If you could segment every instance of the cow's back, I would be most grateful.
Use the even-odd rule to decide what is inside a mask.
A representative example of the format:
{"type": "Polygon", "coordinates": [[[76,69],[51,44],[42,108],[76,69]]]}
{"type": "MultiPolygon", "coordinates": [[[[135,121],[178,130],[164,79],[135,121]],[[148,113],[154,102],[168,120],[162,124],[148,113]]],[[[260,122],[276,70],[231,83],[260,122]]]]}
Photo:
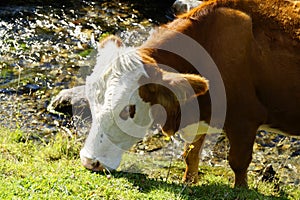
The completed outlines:
{"type": "MultiPolygon", "coordinates": [[[[181,16],[176,20],[166,26],[166,28],[180,32],[194,39],[204,47],[216,63],[223,79],[226,90],[228,111],[227,116],[230,124],[239,119],[243,110],[245,115],[253,115],[248,118],[257,117],[258,123],[270,123],[277,127],[295,134],[300,134],[300,126],[297,121],[300,117],[300,38],[300,15],[293,3],[289,1],[273,0],[260,1],[256,0],[251,1],[239,0],[217,0],[203,3],[200,7],[196,8],[190,12],[181,16]]],[[[182,73],[199,73],[199,69],[178,56],[158,49],[166,43],[172,43],[172,37],[176,37],[173,33],[169,34],[164,31],[157,31],[152,38],[145,43],[143,47],[151,49],[154,45],[158,50],[145,51],[158,62],[169,66],[182,73]]],[[[187,51],[189,47],[182,47],[187,51]]]]}
{"type": "Polygon", "coordinates": [[[268,115],[266,123],[270,123],[271,125],[282,129],[293,134],[300,134],[300,103],[300,11],[300,2],[295,2],[283,0],[249,1],[243,1],[223,1],[230,2],[228,5],[244,12],[250,15],[252,21],[253,43],[252,56],[250,63],[252,64],[251,69],[257,97],[267,110],[268,115]]]}

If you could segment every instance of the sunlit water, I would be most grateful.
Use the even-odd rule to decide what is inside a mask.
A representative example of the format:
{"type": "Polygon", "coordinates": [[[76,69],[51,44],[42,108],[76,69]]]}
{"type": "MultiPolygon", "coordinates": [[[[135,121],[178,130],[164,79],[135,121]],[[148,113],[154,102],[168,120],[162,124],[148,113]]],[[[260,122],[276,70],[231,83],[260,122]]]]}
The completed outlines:
{"type": "Polygon", "coordinates": [[[15,7],[6,7],[0,8],[0,98],[1,102],[0,111],[0,124],[6,126],[13,128],[18,127],[25,130],[32,130],[38,132],[54,132],[57,128],[57,124],[53,124],[54,119],[45,109],[50,99],[62,89],[67,88],[84,83],[86,75],[88,75],[95,60],[95,51],[96,44],[103,35],[112,34],[120,35],[126,45],[136,46],[146,39],[154,23],[149,19],[145,17],[132,7],[132,5],[104,1],[100,3],[84,2],[79,6],[75,8],[57,8],[49,6],[15,7]]]}

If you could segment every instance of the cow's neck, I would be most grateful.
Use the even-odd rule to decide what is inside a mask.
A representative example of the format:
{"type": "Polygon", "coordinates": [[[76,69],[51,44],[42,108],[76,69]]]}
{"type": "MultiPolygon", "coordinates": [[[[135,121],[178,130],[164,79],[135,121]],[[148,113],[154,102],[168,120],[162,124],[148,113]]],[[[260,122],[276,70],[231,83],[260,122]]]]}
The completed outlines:
{"type": "MultiPolygon", "coordinates": [[[[165,45],[164,42],[171,42],[170,39],[167,41],[161,41],[158,44],[157,41],[149,41],[144,44],[138,51],[141,56],[144,63],[149,64],[150,68],[152,63],[155,63],[155,69],[146,69],[147,72],[151,71],[160,70],[166,70],[164,71],[183,73],[200,74],[191,64],[181,57],[175,54],[165,50],[159,48],[165,45]],[[157,44],[157,48],[153,47],[157,44]]],[[[175,124],[176,128],[175,132],[189,125],[197,123],[201,121],[208,124],[210,123],[211,112],[210,103],[211,105],[210,99],[209,92],[204,95],[200,95],[198,98],[198,102],[200,110],[200,114],[192,114],[197,111],[193,106],[194,104],[187,101],[184,105],[184,108],[177,107],[175,106],[171,109],[178,109],[175,113],[179,113],[178,115],[180,120],[175,124]],[[190,114],[183,117],[180,109],[183,109],[190,114]]],[[[152,104],[156,104],[158,102],[151,102],[152,104]]]]}
{"type": "Polygon", "coordinates": [[[177,26],[175,27],[170,25],[164,28],[164,27],[159,29],[141,46],[140,51],[152,58],[153,58],[160,68],[167,71],[175,71],[181,73],[192,73],[196,74],[199,73],[192,64],[183,57],[181,57],[179,51],[183,51],[188,52],[191,50],[189,46],[184,44],[184,40],[186,39],[202,45],[203,41],[202,36],[197,35],[197,39],[193,34],[194,34],[192,30],[194,25],[186,22],[189,20],[184,19],[180,19],[186,21],[182,23],[184,27],[177,26]],[[181,41],[183,41],[182,45],[176,43],[179,37],[181,41]],[[186,27],[191,26],[190,29],[186,27]]]}

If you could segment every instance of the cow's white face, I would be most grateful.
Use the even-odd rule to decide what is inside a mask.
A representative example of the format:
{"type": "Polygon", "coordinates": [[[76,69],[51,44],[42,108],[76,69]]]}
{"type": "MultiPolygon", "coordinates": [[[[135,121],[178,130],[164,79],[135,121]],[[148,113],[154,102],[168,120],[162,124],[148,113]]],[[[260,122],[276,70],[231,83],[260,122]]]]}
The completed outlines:
{"type": "Polygon", "coordinates": [[[93,120],[91,129],[84,146],[80,153],[80,155],[83,165],[87,168],[96,171],[102,170],[103,168],[114,169],[118,167],[122,157],[122,153],[130,148],[135,143],[143,137],[152,124],[152,118],[150,112],[150,104],[145,102],[140,98],[138,90],[139,86],[137,81],[143,76],[147,76],[143,66],[142,62],[135,49],[129,48],[118,47],[116,42],[112,41],[107,43],[104,48],[99,50],[98,60],[93,72],[87,79],[86,84],[86,93],[90,106],[93,120]]]}
{"type": "MultiPolygon", "coordinates": [[[[182,128],[192,122],[199,120],[199,117],[197,96],[205,94],[208,89],[208,81],[199,75],[175,73],[160,70],[151,62],[151,67],[142,63],[147,63],[137,49],[131,48],[120,47],[121,42],[116,39],[112,39],[102,43],[103,48],[99,49],[99,53],[96,65],[92,74],[87,78],[85,91],[91,110],[93,120],[91,129],[83,149],[81,150],[80,155],[83,165],[87,168],[95,171],[99,171],[105,168],[114,169],[119,166],[123,152],[128,150],[139,140],[143,137],[154,122],[163,125],[163,131],[171,135],[180,128],[182,128]],[[181,124],[180,117],[185,118],[185,122],[181,124]]],[[[197,134],[197,128],[196,131],[193,137],[197,134]]]]}

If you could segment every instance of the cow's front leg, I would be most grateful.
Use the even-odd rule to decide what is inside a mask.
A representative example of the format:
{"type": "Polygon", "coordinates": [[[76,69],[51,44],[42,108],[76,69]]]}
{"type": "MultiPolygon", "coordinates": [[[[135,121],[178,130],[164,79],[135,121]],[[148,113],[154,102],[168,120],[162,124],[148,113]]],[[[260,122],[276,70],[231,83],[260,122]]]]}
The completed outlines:
{"type": "Polygon", "coordinates": [[[183,177],[183,181],[187,183],[197,183],[198,181],[198,169],[200,154],[204,140],[205,140],[205,135],[201,135],[198,140],[192,143],[186,143],[185,146],[183,156],[184,159],[186,164],[186,168],[185,173],[183,177]]]}
{"type": "Polygon", "coordinates": [[[226,131],[229,141],[230,145],[229,158],[229,163],[231,167],[235,174],[235,187],[248,187],[247,180],[247,170],[252,159],[253,147],[258,126],[253,123],[249,123],[247,124],[241,123],[237,126],[235,122],[235,127],[231,127],[226,131]]]}

